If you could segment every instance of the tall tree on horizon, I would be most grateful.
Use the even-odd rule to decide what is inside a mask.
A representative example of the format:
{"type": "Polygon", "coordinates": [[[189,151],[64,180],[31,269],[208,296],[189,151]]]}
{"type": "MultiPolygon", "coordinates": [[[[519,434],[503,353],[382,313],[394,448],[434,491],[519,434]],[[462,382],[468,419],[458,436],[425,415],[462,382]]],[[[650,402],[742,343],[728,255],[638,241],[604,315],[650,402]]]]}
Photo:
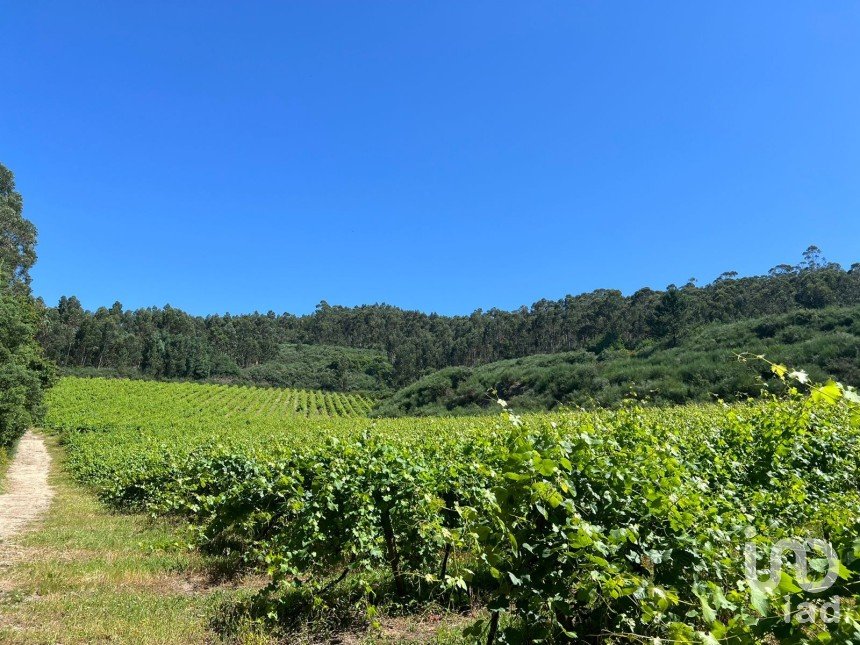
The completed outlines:
{"type": "Polygon", "coordinates": [[[669,340],[670,346],[675,347],[685,326],[688,305],[686,294],[674,284],[670,284],[660,298],[655,308],[653,324],[658,336],[669,340]]]}
{"type": "Polygon", "coordinates": [[[23,217],[23,197],[17,192],[13,172],[0,162],[0,272],[9,283],[29,286],[31,280],[29,271],[35,263],[37,255],[35,251],[37,231],[33,223],[23,217]]]}

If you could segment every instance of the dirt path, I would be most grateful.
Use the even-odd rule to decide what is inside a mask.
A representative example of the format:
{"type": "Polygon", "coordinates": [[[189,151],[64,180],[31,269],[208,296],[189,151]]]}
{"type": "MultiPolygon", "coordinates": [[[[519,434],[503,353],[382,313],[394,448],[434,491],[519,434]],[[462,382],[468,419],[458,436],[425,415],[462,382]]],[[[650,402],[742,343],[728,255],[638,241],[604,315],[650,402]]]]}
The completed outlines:
{"type": "MultiPolygon", "coordinates": [[[[50,504],[53,492],[47,481],[51,459],[41,436],[29,431],[20,439],[14,459],[8,470],[4,484],[5,493],[0,496],[0,544],[21,531],[46,511],[50,504]]],[[[4,557],[0,553],[0,561],[4,557]]]]}

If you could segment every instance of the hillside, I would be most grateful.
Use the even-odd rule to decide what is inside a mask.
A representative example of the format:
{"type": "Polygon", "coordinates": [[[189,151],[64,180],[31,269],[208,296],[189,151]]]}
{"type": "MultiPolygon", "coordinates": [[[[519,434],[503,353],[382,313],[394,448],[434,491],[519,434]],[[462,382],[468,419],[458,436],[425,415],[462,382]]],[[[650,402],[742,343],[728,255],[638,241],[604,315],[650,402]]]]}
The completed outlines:
{"type": "Polygon", "coordinates": [[[48,357],[65,370],[91,369],[147,378],[252,382],[312,388],[385,391],[405,387],[432,372],[448,367],[481,365],[540,354],[583,351],[599,355],[608,348],[622,348],[640,353],[651,344],[673,344],[712,322],[728,323],[800,311],[860,305],[860,263],[846,268],[827,261],[813,245],[797,265],[781,264],[763,276],[740,277],[730,270],[702,287],[693,280],[661,291],[643,287],[629,296],[610,288],[538,302],[509,311],[499,309],[477,310],[469,315],[448,316],[405,310],[382,304],[346,307],[321,302],[312,314],[300,316],[270,312],[265,314],[192,316],[174,307],[127,310],[119,303],[87,312],[76,297],[62,297],[56,307],[46,307],[38,338],[48,357]],[[371,355],[349,350],[368,350],[371,355]]]}
{"type": "Polygon", "coordinates": [[[712,400],[716,397],[732,400],[758,394],[762,387],[762,376],[752,366],[738,361],[735,354],[745,352],[764,354],[775,360],[806,369],[813,377],[823,381],[829,374],[846,383],[860,383],[860,307],[800,311],[727,324],[710,324],[680,339],[676,347],[653,343],[635,351],[610,349],[599,352],[580,351],[539,355],[495,362],[474,368],[454,367],[438,371],[397,392],[393,397],[380,403],[373,413],[378,416],[474,414],[485,410],[496,411],[494,392],[518,409],[551,409],[562,404],[585,406],[612,406],[634,393],[637,397],[660,404],[712,400]]]}

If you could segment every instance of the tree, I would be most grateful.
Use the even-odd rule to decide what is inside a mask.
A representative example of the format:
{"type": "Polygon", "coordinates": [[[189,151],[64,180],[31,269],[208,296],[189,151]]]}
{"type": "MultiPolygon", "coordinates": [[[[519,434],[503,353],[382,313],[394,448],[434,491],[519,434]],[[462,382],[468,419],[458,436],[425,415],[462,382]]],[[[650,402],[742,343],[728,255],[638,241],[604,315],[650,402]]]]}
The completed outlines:
{"type": "Polygon", "coordinates": [[[738,271],[726,271],[721,274],[716,278],[715,282],[720,282],[730,280],[734,280],[738,275],[738,271]]]}
{"type": "Polygon", "coordinates": [[[676,346],[685,324],[688,305],[686,295],[673,284],[670,284],[660,298],[655,308],[653,320],[653,327],[659,338],[668,338],[671,347],[676,346]]]}
{"type": "Polygon", "coordinates": [[[37,422],[41,416],[43,391],[53,382],[54,374],[53,366],[45,359],[43,351],[35,338],[40,324],[40,310],[29,291],[29,270],[35,261],[35,227],[22,217],[22,198],[15,190],[14,177],[6,167],[0,164],[0,447],[7,445],[20,436],[27,427],[37,422]]]}
{"type": "Polygon", "coordinates": [[[790,274],[794,272],[795,267],[789,264],[784,263],[778,265],[774,267],[769,270],[769,276],[778,276],[790,274]]]}
{"type": "Polygon", "coordinates": [[[813,270],[813,271],[822,267],[827,263],[820,248],[815,245],[811,245],[803,252],[803,260],[800,266],[801,270],[813,270]]]}
{"type": "Polygon", "coordinates": [[[0,162],[0,268],[3,272],[7,282],[12,284],[29,285],[30,281],[29,271],[36,261],[36,227],[23,217],[23,198],[15,189],[14,174],[0,162]]]}
{"type": "Polygon", "coordinates": [[[796,296],[797,302],[802,306],[808,308],[821,308],[833,304],[836,297],[834,292],[826,280],[826,271],[818,271],[805,273],[802,278],[796,296]]]}

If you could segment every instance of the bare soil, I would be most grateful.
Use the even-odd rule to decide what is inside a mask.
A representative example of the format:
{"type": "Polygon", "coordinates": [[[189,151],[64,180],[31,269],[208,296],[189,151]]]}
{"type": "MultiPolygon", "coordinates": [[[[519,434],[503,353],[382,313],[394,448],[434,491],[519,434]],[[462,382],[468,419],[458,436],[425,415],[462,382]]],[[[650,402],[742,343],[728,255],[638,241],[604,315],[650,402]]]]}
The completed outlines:
{"type": "Polygon", "coordinates": [[[8,468],[4,487],[5,493],[0,496],[0,565],[7,564],[4,561],[8,556],[7,541],[24,530],[47,510],[53,496],[53,490],[48,484],[47,480],[51,459],[42,437],[29,430],[20,440],[14,459],[8,468]]]}

